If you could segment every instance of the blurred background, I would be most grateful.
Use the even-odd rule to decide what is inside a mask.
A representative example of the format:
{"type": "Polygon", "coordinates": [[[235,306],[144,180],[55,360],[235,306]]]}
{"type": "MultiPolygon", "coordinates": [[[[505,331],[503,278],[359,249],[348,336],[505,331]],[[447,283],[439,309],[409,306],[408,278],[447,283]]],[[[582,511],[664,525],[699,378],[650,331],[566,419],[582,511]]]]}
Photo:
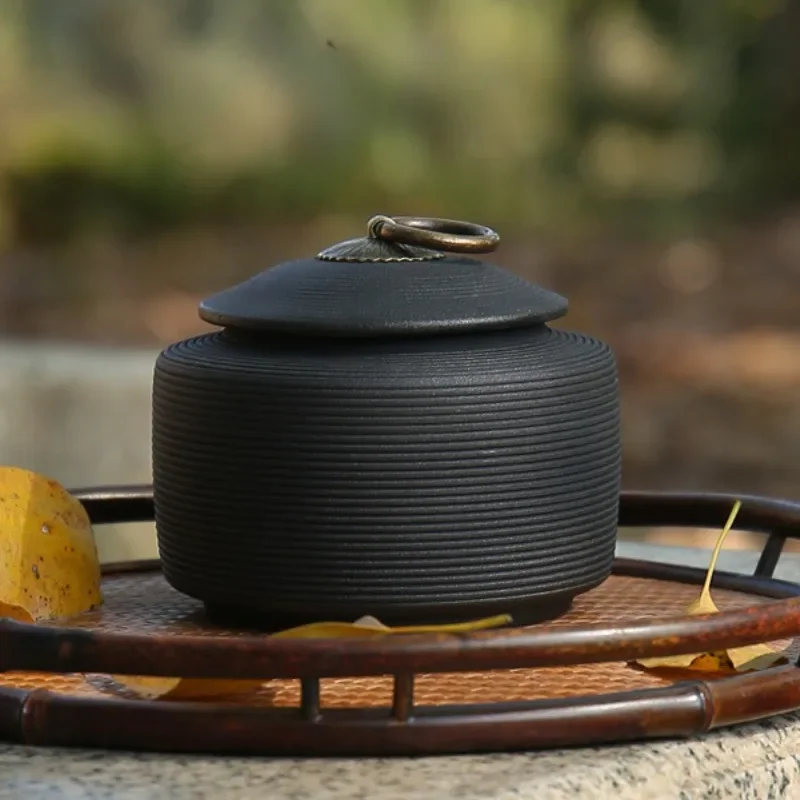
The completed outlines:
{"type": "MultiPolygon", "coordinates": [[[[69,486],[149,480],[150,379],[155,355],[165,344],[205,329],[195,314],[199,299],[276,263],[360,234],[372,213],[431,215],[471,220],[499,229],[504,243],[491,260],[568,296],[572,307],[563,325],[606,339],[618,354],[624,402],[624,486],[631,488],[706,489],[800,496],[800,0],[263,0],[69,0],[5,0],[0,6],[0,461],[45,472],[69,486]]],[[[105,557],[134,555],[153,548],[150,528],[102,539],[105,557]]],[[[708,545],[710,533],[650,531],[652,539],[708,545]]]]}

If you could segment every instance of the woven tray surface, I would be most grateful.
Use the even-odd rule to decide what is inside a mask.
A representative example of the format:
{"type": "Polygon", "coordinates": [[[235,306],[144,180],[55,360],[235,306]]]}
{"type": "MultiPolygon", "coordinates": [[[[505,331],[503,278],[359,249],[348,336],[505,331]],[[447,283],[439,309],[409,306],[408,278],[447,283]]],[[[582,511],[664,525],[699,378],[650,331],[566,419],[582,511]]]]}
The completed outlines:
{"type": "MultiPolygon", "coordinates": [[[[669,684],[674,680],[634,669],[622,662],[553,668],[521,669],[473,673],[419,675],[415,683],[415,703],[421,705],[481,703],[555,698],[653,688],[669,684]]],[[[57,627],[77,627],[99,631],[179,637],[183,635],[222,636],[252,635],[258,631],[243,629],[235,631],[215,626],[205,620],[202,604],[173,590],[158,572],[113,575],[105,578],[103,588],[105,603],[102,608],[65,621],[47,623],[57,627]]],[[[569,612],[546,626],[558,628],[596,623],[612,624],[637,619],[662,619],[683,615],[688,604],[697,596],[699,587],[655,579],[613,576],[601,586],[577,598],[569,612]]],[[[105,676],[58,675],[11,672],[0,675],[0,687],[43,689],[71,695],[109,698],[134,696],[105,676]]],[[[321,680],[321,703],[324,708],[342,707],[391,706],[392,678],[388,677],[335,678],[321,680]]],[[[298,706],[300,701],[299,680],[274,680],[266,682],[261,690],[243,698],[219,696],[220,701],[272,706],[298,706]]],[[[767,601],[763,597],[724,590],[714,590],[714,599],[722,612],[767,601]]],[[[791,649],[799,649],[797,639],[791,649]]]]}

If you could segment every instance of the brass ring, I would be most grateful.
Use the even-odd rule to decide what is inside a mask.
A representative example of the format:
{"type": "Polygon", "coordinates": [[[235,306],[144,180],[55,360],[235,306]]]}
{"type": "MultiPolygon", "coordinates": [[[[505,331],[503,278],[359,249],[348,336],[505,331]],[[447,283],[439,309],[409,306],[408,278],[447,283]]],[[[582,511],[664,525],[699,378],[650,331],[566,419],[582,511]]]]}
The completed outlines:
{"type": "Polygon", "coordinates": [[[368,233],[371,238],[377,238],[400,244],[414,245],[441,251],[464,253],[484,253],[493,251],[499,245],[500,237],[496,232],[488,227],[467,222],[438,218],[392,217],[377,214],[368,221],[368,233]]]}

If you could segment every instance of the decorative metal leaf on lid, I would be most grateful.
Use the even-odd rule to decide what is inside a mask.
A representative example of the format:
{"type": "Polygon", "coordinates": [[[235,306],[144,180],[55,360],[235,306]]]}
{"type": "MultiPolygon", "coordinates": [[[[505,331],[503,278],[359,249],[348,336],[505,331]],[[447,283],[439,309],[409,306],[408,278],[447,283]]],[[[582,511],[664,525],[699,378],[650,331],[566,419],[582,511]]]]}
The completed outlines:
{"type": "Polygon", "coordinates": [[[489,252],[496,248],[500,238],[497,233],[486,227],[453,220],[375,215],[368,221],[368,236],[349,240],[325,249],[316,256],[319,260],[354,262],[404,262],[437,260],[445,257],[443,251],[470,253],[489,252]]]}

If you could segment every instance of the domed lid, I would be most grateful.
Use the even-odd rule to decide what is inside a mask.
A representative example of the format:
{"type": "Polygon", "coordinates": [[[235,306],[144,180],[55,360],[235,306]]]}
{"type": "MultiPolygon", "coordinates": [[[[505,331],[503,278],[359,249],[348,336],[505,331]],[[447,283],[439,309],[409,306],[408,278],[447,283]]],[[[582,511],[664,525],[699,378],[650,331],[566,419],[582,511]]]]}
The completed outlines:
{"type": "Polygon", "coordinates": [[[568,308],[567,299],[529,282],[500,267],[464,256],[445,256],[445,253],[479,253],[494,250],[500,237],[490,228],[453,220],[375,216],[368,223],[368,236],[336,244],[313,257],[280,264],[201,302],[199,316],[209,323],[232,328],[323,336],[362,337],[429,334],[511,328],[539,324],[562,316],[568,308]]]}

